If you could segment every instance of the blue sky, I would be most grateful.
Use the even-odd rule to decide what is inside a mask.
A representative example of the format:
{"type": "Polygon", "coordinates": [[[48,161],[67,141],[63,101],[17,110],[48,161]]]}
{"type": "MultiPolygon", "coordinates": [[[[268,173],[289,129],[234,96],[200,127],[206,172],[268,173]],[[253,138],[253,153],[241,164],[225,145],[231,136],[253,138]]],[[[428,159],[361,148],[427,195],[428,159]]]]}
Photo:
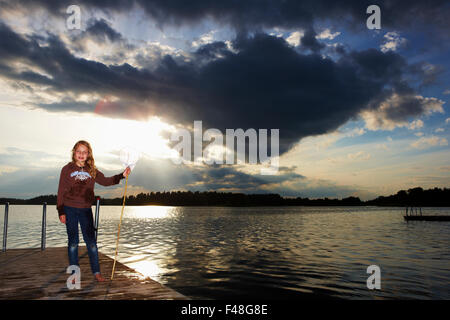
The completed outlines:
{"type": "MultiPolygon", "coordinates": [[[[56,4],[42,0],[29,5],[21,1],[2,2],[0,13],[0,129],[2,138],[0,144],[0,197],[28,198],[43,194],[56,194],[60,170],[70,159],[70,151],[76,140],[85,139],[91,143],[98,168],[108,176],[124,170],[118,156],[121,148],[130,145],[144,153],[129,179],[131,193],[178,190],[260,193],[275,192],[282,195],[316,198],[357,196],[368,199],[419,186],[425,188],[448,187],[450,180],[449,140],[450,118],[448,107],[450,94],[449,51],[448,4],[438,1],[429,4],[413,1],[397,5],[381,1],[381,30],[368,30],[365,24],[365,2],[358,1],[339,4],[326,1],[281,2],[273,1],[229,3],[194,1],[187,6],[181,2],[135,1],[128,5],[120,1],[105,5],[101,2],[81,1],[81,30],[68,30],[66,25],[68,1],[61,1],[56,4]],[[203,120],[203,129],[280,129],[280,169],[274,177],[259,175],[260,165],[245,164],[217,165],[186,163],[178,165],[172,161],[179,156],[167,137],[178,129],[191,128],[194,120],[203,120]]],[[[121,196],[121,186],[106,188],[97,185],[96,192],[104,196],[121,196]]]]}

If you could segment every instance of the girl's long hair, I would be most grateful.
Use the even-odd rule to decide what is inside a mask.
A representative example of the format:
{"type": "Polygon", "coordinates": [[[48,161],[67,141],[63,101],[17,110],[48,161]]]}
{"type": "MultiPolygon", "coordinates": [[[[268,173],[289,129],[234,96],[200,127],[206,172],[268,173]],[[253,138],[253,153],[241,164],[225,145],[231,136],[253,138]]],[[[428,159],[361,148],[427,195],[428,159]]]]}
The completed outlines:
{"type": "Polygon", "coordinates": [[[77,142],[76,143],[72,150],[72,162],[76,164],[76,157],[75,159],[76,150],[80,144],[85,146],[88,150],[88,155],[86,161],[86,163],[88,167],[88,171],[91,176],[91,177],[95,179],[97,170],[95,166],[95,161],[93,155],[92,149],[90,145],[87,141],[81,140],[77,142]]]}

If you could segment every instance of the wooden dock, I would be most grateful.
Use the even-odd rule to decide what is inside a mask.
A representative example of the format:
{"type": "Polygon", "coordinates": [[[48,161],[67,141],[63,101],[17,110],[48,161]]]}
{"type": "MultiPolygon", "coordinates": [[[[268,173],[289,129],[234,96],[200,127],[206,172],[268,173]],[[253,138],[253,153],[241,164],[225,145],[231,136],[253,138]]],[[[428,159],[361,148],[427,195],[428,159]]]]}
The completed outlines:
{"type": "Polygon", "coordinates": [[[404,219],[407,221],[450,221],[450,216],[446,216],[424,215],[407,215],[409,216],[404,216],[404,219]]]}
{"type": "Polygon", "coordinates": [[[189,298],[155,281],[116,261],[114,280],[110,281],[113,259],[99,252],[99,261],[102,274],[108,280],[104,282],[97,282],[91,271],[86,246],[79,246],[79,261],[81,273],[81,288],[69,290],[65,284],[70,275],[65,272],[68,265],[67,247],[48,248],[42,252],[40,248],[32,249],[11,249],[0,253],[0,299],[29,300],[27,299],[62,300],[71,299],[84,300],[185,300],[189,298]]]}

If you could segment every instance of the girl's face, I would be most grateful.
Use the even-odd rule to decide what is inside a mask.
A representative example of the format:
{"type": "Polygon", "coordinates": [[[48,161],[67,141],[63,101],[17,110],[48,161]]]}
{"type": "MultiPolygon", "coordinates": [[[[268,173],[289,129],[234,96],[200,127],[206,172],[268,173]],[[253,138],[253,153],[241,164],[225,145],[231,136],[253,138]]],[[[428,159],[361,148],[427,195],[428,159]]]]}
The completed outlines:
{"type": "Polygon", "coordinates": [[[85,146],[81,144],[77,147],[77,148],[75,152],[75,157],[76,161],[82,164],[87,160],[88,156],[88,148],[85,146]]]}

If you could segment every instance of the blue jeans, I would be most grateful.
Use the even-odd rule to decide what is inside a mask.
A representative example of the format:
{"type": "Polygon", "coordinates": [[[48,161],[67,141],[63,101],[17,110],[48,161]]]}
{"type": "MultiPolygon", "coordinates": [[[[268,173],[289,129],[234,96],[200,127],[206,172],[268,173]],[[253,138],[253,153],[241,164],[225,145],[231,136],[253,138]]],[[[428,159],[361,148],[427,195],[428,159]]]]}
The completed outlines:
{"type": "Polygon", "coordinates": [[[84,241],[85,241],[91,266],[92,274],[100,273],[98,254],[98,250],[95,238],[95,231],[93,221],[93,214],[91,208],[79,208],[64,206],[64,212],[66,215],[66,226],[68,237],[68,250],[69,264],[79,266],[78,259],[78,250],[79,238],[78,223],[80,224],[84,241]]]}

